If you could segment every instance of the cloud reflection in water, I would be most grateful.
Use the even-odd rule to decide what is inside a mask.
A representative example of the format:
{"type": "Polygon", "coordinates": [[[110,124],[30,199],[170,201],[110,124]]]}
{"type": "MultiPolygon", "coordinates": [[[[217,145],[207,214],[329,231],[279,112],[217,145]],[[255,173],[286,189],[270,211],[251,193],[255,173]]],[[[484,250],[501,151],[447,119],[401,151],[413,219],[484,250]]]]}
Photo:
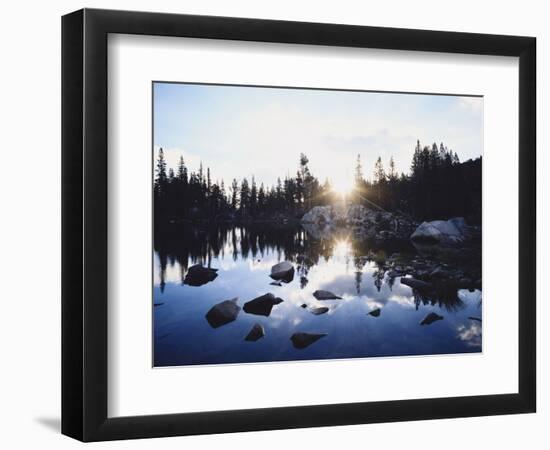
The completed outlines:
{"type": "MultiPolygon", "coordinates": [[[[481,291],[460,290],[447,298],[421,298],[397,279],[390,279],[378,262],[364,258],[370,250],[365,243],[354,241],[344,234],[331,241],[313,240],[302,230],[291,232],[229,228],[225,230],[208,231],[207,240],[187,239],[185,230],[160,245],[155,251],[154,302],[164,304],[154,308],[154,344],[155,366],[162,366],[366,357],[481,352],[481,323],[468,320],[469,316],[481,317],[481,291]],[[236,297],[238,306],[269,292],[285,301],[273,307],[269,318],[241,311],[235,321],[214,329],[205,320],[205,313],[217,303],[236,297]],[[196,262],[219,269],[217,279],[200,287],[181,285],[187,268],[196,262]],[[292,282],[276,286],[271,285],[270,268],[282,260],[290,260],[298,271],[292,282]],[[298,332],[328,334],[306,348],[295,348],[289,337],[298,332]],[[245,342],[244,338],[256,322],[264,328],[266,335],[255,343],[245,342]],[[417,324],[431,311],[443,315],[444,319],[424,328],[417,324]],[[327,290],[341,296],[341,300],[317,300],[312,296],[315,290],[327,290]],[[307,308],[328,307],[329,312],[319,315],[311,314],[307,308]],[[377,318],[367,315],[373,308],[381,308],[382,314],[377,318]]],[[[396,249],[377,249],[380,255],[391,254],[396,249]]]]}

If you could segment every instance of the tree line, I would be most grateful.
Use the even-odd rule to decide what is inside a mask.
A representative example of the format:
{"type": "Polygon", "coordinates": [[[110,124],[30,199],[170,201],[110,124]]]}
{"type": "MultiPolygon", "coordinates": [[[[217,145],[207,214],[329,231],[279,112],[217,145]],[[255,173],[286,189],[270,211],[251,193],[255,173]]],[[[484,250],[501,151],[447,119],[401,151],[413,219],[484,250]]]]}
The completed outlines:
{"type": "Polygon", "coordinates": [[[250,219],[270,216],[275,212],[284,213],[292,216],[301,214],[314,206],[332,204],[337,198],[328,180],[322,184],[311,173],[307,156],[302,153],[299,159],[298,169],[295,176],[287,176],[283,179],[279,178],[274,186],[267,186],[257,182],[254,176],[250,178],[244,177],[240,182],[234,178],[227,187],[223,180],[212,180],[211,172],[208,166],[205,171],[201,162],[197,172],[190,172],[181,156],[176,171],[167,167],[163,149],[160,148],[156,162],[154,187],[155,217],[166,220],[191,219],[250,219]]]}
{"type": "MultiPolygon", "coordinates": [[[[300,153],[296,175],[277,179],[275,185],[267,186],[262,182],[258,183],[254,176],[240,180],[233,179],[227,187],[223,180],[213,180],[209,166],[205,171],[201,162],[197,172],[189,171],[182,155],[175,169],[168,167],[161,147],[156,161],[154,185],[154,200],[155,220],[160,223],[189,220],[230,221],[246,221],[262,219],[272,219],[279,215],[298,218],[314,206],[330,205],[342,200],[341,196],[335,192],[328,179],[322,182],[310,172],[308,157],[304,153],[300,153]]],[[[424,147],[417,141],[408,175],[397,172],[393,156],[385,167],[381,157],[376,160],[370,180],[364,176],[360,155],[357,155],[353,189],[346,198],[347,202],[411,215],[420,220],[426,220],[461,215],[471,222],[479,223],[481,219],[481,157],[461,164],[456,153],[446,147],[443,143],[424,147]]]]}
{"type": "Polygon", "coordinates": [[[352,194],[352,202],[370,206],[374,204],[386,210],[403,212],[419,220],[443,219],[455,216],[463,216],[471,223],[481,224],[481,170],[482,166],[481,157],[461,163],[457,154],[442,143],[438,146],[435,142],[430,146],[422,146],[418,140],[413,153],[409,174],[398,174],[392,156],[386,169],[380,157],[375,162],[372,179],[367,181],[363,176],[360,158],[358,154],[355,175],[355,188],[352,194]]]}

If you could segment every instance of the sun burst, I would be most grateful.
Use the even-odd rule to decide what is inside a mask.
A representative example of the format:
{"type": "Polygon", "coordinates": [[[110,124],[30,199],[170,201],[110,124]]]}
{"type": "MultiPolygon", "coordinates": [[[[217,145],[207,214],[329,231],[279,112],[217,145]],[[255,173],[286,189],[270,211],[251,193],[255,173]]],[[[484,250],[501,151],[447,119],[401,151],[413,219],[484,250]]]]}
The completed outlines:
{"type": "Polygon", "coordinates": [[[341,178],[333,181],[332,188],[335,193],[339,194],[344,197],[348,197],[354,188],[353,180],[350,178],[341,178]]]}

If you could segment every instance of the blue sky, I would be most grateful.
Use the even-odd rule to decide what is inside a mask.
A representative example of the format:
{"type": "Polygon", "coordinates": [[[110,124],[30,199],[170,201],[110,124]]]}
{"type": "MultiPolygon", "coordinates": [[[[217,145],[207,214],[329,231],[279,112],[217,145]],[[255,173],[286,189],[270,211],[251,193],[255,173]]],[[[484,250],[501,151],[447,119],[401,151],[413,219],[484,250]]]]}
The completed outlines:
{"type": "Polygon", "coordinates": [[[255,176],[257,181],[272,185],[278,177],[296,173],[300,151],[307,154],[312,172],[323,182],[326,177],[336,184],[353,177],[356,155],[361,154],[365,177],[370,178],[376,157],[381,156],[385,165],[393,155],[398,170],[407,173],[417,138],[424,145],[443,142],[457,153],[462,161],[481,156],[483,143],[483,98],[474,97],[358,92],[164,83],[154,83],[154,145],[156,153],[161,146],[164,150],[169,166],[174,166],[182,154],[190,170],[196,171],[200,162],[210,167],[213,180],[222,179],[227,183],[232,179],[255,176]]]}

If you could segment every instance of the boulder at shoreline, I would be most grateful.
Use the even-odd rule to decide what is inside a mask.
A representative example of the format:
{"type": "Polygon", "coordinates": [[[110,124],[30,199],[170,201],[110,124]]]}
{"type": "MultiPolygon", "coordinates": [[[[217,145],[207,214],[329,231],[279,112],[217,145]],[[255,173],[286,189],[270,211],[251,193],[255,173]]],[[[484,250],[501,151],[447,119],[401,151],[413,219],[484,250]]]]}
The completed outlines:
{"type": "Polygon", "coordinates": [[[466,224],[465,219],[461,217],[457,217],[447,220],[438,220],[421,223],[411,236],[410,239],[414,242],[424,244],[434,244],[446,246],[460,246],[471,237],[473,229],[466,224]]]}

